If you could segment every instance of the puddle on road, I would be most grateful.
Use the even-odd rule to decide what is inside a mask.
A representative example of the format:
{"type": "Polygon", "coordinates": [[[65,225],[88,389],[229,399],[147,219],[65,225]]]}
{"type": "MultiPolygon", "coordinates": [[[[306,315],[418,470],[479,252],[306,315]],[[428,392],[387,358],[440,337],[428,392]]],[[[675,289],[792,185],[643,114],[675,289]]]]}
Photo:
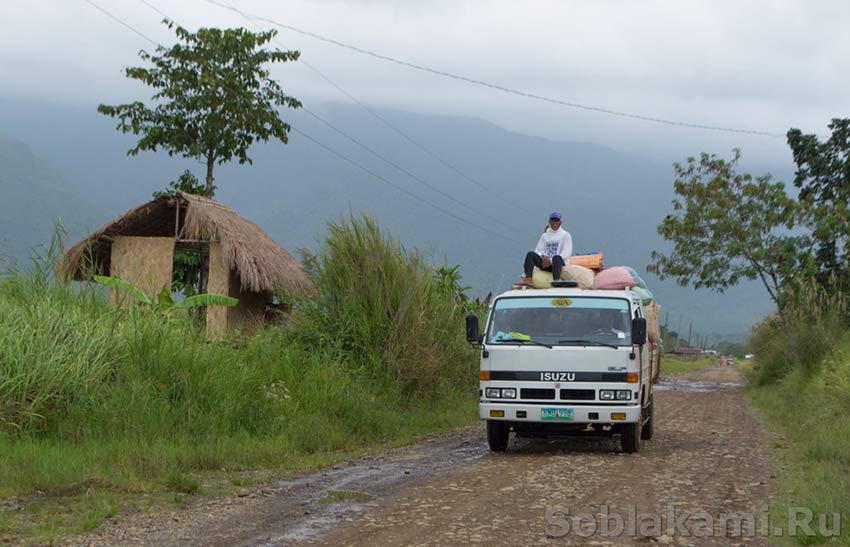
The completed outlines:
{"type": "Polygon", "coordinates": [[[744,388],[744,384],[735,382],[709,382],[695,381],[673,378],[669,377],[662,377],[653,388],[654,391],[702,393],[723,390],[744,388]]]}
{"type": "Polygon", "coordinates": [[[351,519],[377,505],[382,497],[406,486],[417,478],[429,477],[478,459],[488,453],[485,440],[476,432],[461,441],[424,443],[412,451],[408,449],[400,449],[387,456],[370,457],[301,478],[280,482],[274,485],[290,507],[294,505],[301,508],[299,517],[293,518],[275,534],[251,543],[258,545],[278,545],[307,540],[321,534],[334,526],[351,519]],[[360,499],[348,499],[332,503],[322,503],[331,493],[341,491],[361,494],[360,499]]]}

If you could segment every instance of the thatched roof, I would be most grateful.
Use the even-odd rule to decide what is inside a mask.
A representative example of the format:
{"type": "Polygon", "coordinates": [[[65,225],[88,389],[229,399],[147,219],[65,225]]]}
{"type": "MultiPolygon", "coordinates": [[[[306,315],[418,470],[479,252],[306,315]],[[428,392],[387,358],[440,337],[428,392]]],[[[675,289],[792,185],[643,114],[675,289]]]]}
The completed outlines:
{"type": "Polygon", "coordinates": [[[239,216],[229,208],[210,198],[178,192],[174,195],[164,195],[131,210],[100,228],[66,252],[60,265],[60,271],[67,277],[82,281],[88,272],[109,274],[112,236],[178,237],[182,241],[220,241],[224,260],[237,275],[243,291],[258,292],[280,292],[297,295],[313,293],[313,285],[300,263],[284,249],[278,245],[257,225],[239,216]],[[176,209],[179,205],[179,223],[176,209]]]}

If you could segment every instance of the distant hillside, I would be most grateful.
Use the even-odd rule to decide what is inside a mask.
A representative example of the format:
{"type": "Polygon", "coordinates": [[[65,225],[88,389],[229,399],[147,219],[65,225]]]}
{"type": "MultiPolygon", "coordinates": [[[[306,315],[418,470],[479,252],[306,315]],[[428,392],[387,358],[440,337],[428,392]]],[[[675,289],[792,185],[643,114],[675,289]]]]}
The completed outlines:
{"type": "MultiPolygon", "coordinates": [[[[480,229],[458,221],[382,183],[294,133],[288,146],[273,144],[256,146],[253,166],[229,165],[217,171],[218,199],[264,227],[278,242],[292,251],[315,245],[327,222],[352,213],[368,212],[410,246],[434,253],[434,258],[460,264],[464,279],[479,294],[506,289],[521,271],[521,257],[533,246],[551,209],[565,214],[565,226],[573,235],[577,252],[605,251],[607,265],[628,264],[643,272],[652,250],[663,246],[654,229],[669,209],[672,195],[671,166],[624,154],[596,144],[555,141],[514,133],[479,119],[434,116],[388,111],[380,114],[490,190],[484,191],[414,147],[362,111],[348,106],[307,104],[311,108],[370,147],[426,181],[492,218],[476,215],[390,167],[301,112],[287,114],[289,121],[301,130],[398,185],[485,228],[480,229]],[[523,213],[514,203],[535,213],[523,213]]],[[[186,168],[202,171],[197,164],[150,152],[131,159],[125,156],[134,139],[114,132],[112,121],[96,114],[94,104],[88,109],[0,102],[0,112],[11,135],[28,143],[66,177],[70,188],[100,210],[94,226],[149,198],[186,168]]],[[[685,333],[691,318],[700,333],[744,334],[750,325],[770,309],[769,300],[758,285],[743,285],[723,296],[664,283],[645,275],[665,309],[672,312],[671,327],[675,329],[681,313],[685,333]]],[[[59,198],[52,205],[21,216],[48,226],[55,215],[80,223],[79,213],[87,208],[67,205],[59,198]]],[[[18,188],[8,202],[12,208],[37,200],[38,191],[22,192],[29,184],[4,180],[0,187],[18,188]]]]}
{"type": "Polygon", "coordinates": [[[25,256],[34,247],[47,242],[52,233],[55,221],[60,217],[70,236],[79,237],[87,224],[101,216],[95,213],[98,207],[86,203],[80,191],[70,186],[43,160],[35,155],[26,144],[0,135],[0,235],[0,249],[6,254],[25,256]]]}

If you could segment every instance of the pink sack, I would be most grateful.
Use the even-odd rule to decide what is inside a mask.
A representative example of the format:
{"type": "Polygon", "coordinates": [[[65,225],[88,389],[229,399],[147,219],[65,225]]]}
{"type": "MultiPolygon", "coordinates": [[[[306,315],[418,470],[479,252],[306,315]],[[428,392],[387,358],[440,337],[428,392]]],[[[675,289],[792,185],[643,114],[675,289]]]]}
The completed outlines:
{"type": "Polygon", "coordinates": [[[623,267],[619,266],[605,269],[601,271],[595,276],[594,285],[595,289],[623,289],[635,286],[637,283],[628,270],[623,267]]]}

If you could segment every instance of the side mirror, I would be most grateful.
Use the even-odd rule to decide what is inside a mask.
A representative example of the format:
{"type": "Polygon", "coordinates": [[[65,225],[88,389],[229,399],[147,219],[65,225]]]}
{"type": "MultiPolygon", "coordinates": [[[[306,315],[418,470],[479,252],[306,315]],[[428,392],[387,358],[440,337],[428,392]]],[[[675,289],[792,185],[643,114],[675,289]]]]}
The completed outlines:
{"type": "Polygon", "coordinates": [[[466,317],[466,338],[469,343],[474,344],[480,344],[480,339],[478,318],[475,314],[471,314],[466,317]]]}
{"type": "Polygon", "coordinates": [[[647,323],[645,318],[634,318],[632,321],[632,344],[643,345],[647,342],[647,323]]]}

